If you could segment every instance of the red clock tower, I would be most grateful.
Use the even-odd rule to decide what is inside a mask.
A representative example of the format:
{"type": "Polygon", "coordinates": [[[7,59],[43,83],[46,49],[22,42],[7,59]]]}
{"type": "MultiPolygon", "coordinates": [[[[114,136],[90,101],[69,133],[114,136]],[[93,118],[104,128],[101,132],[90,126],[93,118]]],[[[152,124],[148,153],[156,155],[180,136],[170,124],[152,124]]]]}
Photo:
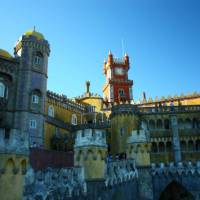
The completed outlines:
{"type": "Polygon", "coordinates": [[[132,89],[133,81],[128,79],[129,62],[129,58],[127,54],[121,59],[118,59],[114,58],[111,52],[109,52],[108,59],[108,60],[104,62],[104,73],[106,77],[106,82],[103,87],[103,91],[104,99],[105,102],[115,102],[119,103],[120,101],[124,102],[128,101],[129,103],[132,99],[132,89]]]}

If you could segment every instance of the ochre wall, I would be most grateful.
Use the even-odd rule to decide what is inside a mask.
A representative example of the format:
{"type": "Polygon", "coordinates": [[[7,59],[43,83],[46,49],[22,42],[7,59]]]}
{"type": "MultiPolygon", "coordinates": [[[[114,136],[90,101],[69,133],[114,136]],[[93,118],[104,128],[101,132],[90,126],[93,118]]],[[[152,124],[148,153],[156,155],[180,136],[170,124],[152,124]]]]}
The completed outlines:
{"type": "Polygon", "coordinates": [[[103,179],[105,178],[105,168],[106,162],[105,164],[105,159],[107,155],[107,150],[106,148],[96,147],[87,147],[83,148],[79,148],[75,149],[74,162],[75,166],[80,166],[84,167],[85,173],[84,171],[86,180],[103,179]]]}
{"type": "Polygon", "coordinates": [[[127,115],[121,114],[123,115],[118,115],[114,116],[111,120],[111,152],[113,156],[118,153],[125,153],[126,151],[126,146],[127,138],[131,135],[131,131],[133,130],[137,130],[139,125],[138,116],[132,115],[127,115]],[[122,137],[120,134],[120,129],[123,128],[124,128],[124,134],[122,137]]]}
{"type": "Polygon", "coordinates": [[[19,155],[13,154],[1,154],[0,157],[0,167],[3,171],[3,172],[0,177],[0,199],[3,200],[21,200],[22,198],[23,187],[24,181],[24,175],[26,171],[28,161],[28,157],[26,156],[19,155]]]}

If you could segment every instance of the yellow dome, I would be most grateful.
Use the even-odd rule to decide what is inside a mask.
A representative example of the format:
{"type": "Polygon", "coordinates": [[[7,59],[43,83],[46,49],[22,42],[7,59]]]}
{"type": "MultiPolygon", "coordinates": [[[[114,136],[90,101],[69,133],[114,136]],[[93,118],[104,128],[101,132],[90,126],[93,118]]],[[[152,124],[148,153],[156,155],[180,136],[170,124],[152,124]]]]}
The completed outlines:
{"type": "Polygon", "coordinates": [[[0,49],[0,56],[8,59],[11,59],[12,57],[6,50],[0,49]]]}
{"type": "Polygon", "coordinates": [[[25,33],[24,35],[28,37],[30,36],[34,36],[35,37],[39,40],[44,40],[45,39],[43,35],[43,34],[40,33],[35,31],[36,30],[30,30],[26,32],[25,33]]]}

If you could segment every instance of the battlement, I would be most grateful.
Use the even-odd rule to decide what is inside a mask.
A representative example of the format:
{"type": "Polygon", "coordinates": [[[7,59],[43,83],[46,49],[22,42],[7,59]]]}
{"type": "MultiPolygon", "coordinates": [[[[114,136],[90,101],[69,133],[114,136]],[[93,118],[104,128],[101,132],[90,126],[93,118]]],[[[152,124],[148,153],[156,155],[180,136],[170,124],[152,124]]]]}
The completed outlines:
{"type": "Polygon", "coordinates": [[[107,186],[111,186],[122,183],[128,181],[129,181],[138,177],[138,172],[135,165],[135,160],[131,159],[126,159],[128,160],[120,160],[109,162],[107,164],[106,178],[105,185],[107,186]]]}
{"type": "Polygon", "coordinates": [[[60,95],[50,91],[47,91],[47,101],[50,103],[56,104],[66,109],[79,111],[80,112],[84,112],[86,109],[84,105],[77,103],[67,98],[68,97],[64,95],[60,95]]]}
{"type": "Polygon", "coordinates": [[[139,105],[147,104],[158,103],[167,102],[180,100],[189,99],[196,98],[200,98],[200,93],[198,92],[195,92],[186,94],[183,93],[179,95],[176,94],[172,96],[171,95],[159,97],[155,97],[155,99],[154,99],[151,97],[148,98],[148,100],[144,99],[143,100],[139,100],[138,106],[139,105]]]}
{"type": "Polygon", "coordinates": [[[151,164],[152,174],[153,176],[158,175],[181,175],[186,174],[184,175],[191,174],[196,174],[200,175],[200,161],[193,163],[190,161],[186,162],[182,162],[176,163],[176,164],[172,162],[168,163],[161,163],[157,165],[153,163],[151,164]]]}
{"type": "Polygon", "coordinates": [[[75,146],[74,146],[75,148],[79,147],[92,146],[96,146],[103,147],[107,148],[107,145],[105,132],[104,130],[96,129],[85,129],[83,130],[78,130],[76,133],[75,146]]]}
{"type": "Polygon", "coordinates": [[[0,152],[3,153],[12,153],[27,154],[28,152],[29,147],[28,140],[28,135],[27,133],[23,133],[23,134],[17,129],[11,129],[9,133],[10,134],[6,136],[6,130],[4,129],[0,129],[0,152]]]}
{"type": "Polygon", "coordinates": [[[69,197],[80,196],[86,194],[87,191],[83,168],[77,167],[75,168],[66,168],[56,169],[48,168],[44,170],[38,171],[34,171],[34,170],[30,168],[27,172],[25,179],[24,196],[23,200],[24,198],[25,200],[32,199],[53,199],[57,198],[62,199],[69,197]],[[58,190],[62,192],[57,193],[58,190]]]}
{"type": "Polygon", "coordinates": [[[145,130],[141,130],[137,131],[138,130],[132,130],[131,135],[132,136],[128,137],[127,142],[129,144],[139,143],[143,143],[149,141],[149,138],[145,130]]]}
{"type": "Polygon", "coordinates": [[[112,112],[111,116],[113,116],[119,114],[141,114],[145,115],[154,114],[167,114],[178,113],[182,113],[199,112],[200,110],[200,105],[190,105],[172,106],[159,106],[143,107],[139,107],[139,105],[129,104],[128,102],[126,103],[112,105],[112,112]]]}

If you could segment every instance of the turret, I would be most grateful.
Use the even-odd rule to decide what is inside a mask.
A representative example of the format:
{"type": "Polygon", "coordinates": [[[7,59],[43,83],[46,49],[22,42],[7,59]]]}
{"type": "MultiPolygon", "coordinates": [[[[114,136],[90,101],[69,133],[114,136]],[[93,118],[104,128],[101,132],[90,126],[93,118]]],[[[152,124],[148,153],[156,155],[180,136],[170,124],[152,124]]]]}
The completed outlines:
{"type": "Polygon", "coordinates": [[[76,132],[76,138],[74,148],[74,152],[75,152],[74,156],[74,160],[75,166],[79,166],[84,168],[85,176],[85,177],[87,181],[96,180],[104,180],[105,178],[105,170],[106,166],[105,159],[107,155],[107,146],[105,133],[103,130],[93,129],[87,129],[83,130],[80,130],[76,132]]]}
{"type": "Polygon", "coordinates": [[[131,133],[131,135],[127,140],[127,158],[130,158],[135,159],[136,163],[136,166],[150,166],[150,158],[151,144],[149,138],[148,132],[146,128],[145,124],[142,123],[141,128],[138,130],[133,129],[131,133]]]}
{"type": "Polygon", "coordinates": [[[43,146],[44,120],[45,104],[47,81],[47,74],[48,58],[50,51],[49,44],[48,42],[41,33],[35,31],[35,29],[23,34],[21,38],[18,40],[14,49],[15,55],[19,60],[20,63],[19,68],[18,80],[16,102],[16,108],[17,112],[15,114],[14,127],[17,129],[28,132],[29,136],[30,145],[43,146]]]}
{"type": "Polygon", "coordinates": [[[122,58],[114,58],[111,52],[110,51],[108,57],[107,61],[104,61],[104,66],[103,66],[105,77],[106,75],[106,81],[103,87],[103,91],[104,101],[106,101],[114,103],[118,103],[121,101],[126,102],[126,101],[130,102],[132,99],[132,89],[133,81],[128,79],[129,62],[129,58],[127,54],[122,58]]]}

